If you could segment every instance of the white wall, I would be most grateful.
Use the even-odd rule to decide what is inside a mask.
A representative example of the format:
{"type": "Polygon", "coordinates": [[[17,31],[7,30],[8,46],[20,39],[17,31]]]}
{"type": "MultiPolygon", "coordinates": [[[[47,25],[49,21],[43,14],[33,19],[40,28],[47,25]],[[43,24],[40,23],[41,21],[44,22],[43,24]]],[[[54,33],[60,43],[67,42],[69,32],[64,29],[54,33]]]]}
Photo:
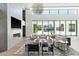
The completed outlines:
{"type": "MultiPolygon", "coordinates": [[[[11,26],[11,16],[12,16],[22,21],[22,14],[23,4],[18,3],[20,4],[14,3],[9,4],[11,3],[7,4],[7,21],[8,29],[7,27],[8,34],[7,32],[8,38],[7,42],[8,40],[7,46],[8,44],[8,49],[12,48],[12,47],[22,40],[23,40],[22,35],[22,26],[21,24],[21,29],[12,29],[11,26]],[[21,37],[19,38],[14,38],[13,35],[15,33],[17,33],[18,31],[21,35],[21,37]]],[[[21,21],[21,23],[22,23],[22,22],[21,21]]]]}
{"type": "Polygon", "coordinates": [[[26,36],[28,36],[32,34],[32,24],[31,21],[32,23],[31,13],[29,9],[26,9],[26,36]]]}

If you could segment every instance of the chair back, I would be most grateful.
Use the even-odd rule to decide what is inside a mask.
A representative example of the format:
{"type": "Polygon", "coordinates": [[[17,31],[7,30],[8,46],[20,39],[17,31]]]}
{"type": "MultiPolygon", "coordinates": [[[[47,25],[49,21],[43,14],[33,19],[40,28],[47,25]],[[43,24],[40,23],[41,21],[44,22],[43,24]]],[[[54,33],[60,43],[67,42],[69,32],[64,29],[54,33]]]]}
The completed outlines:
{"type": "Polygon", "coordinates": [[[28,51],[39,51],[39,44],[28,44],[28,51]]]}
{"type": "Polygon", "coordinates": [[[66,45],[70,46],[71,44],[71,38],[66,38],[68,42],[68,44],[66,45]]]}
{"type": "Polygon", "coordinates": [[[54,52],[53,51],[53,44],[51,44],[49,50],[50,51],[54,52]]]}
{"type": "Polygon", "coordinates": [[[47,42],[43,42],[45,43],[42,43],[42,47],[48,47],[48,43],[47,42]]]}
{"type": "Polygon", "coordinates": [[[37,35],[31,35],[30,40],[33,40],[37,38],[37,35]]]}
{"type": "Polygon", "coordinates": [[[39,35],[39,38],[42,39],[47,39],[47,35],[39,35]]]}

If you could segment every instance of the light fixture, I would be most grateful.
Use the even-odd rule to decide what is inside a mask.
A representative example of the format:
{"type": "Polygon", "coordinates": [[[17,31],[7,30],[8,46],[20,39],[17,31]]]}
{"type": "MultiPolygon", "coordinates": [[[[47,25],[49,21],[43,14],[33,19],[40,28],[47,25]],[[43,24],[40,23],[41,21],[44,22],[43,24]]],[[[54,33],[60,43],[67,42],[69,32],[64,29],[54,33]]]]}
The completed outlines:
{"type": "Polygon", "coordinates": [[[41,3],[35,3],[32,5],[32,9],[33,13],[38,14],[42,14],[43,10],[43,4],[41,3]]]}

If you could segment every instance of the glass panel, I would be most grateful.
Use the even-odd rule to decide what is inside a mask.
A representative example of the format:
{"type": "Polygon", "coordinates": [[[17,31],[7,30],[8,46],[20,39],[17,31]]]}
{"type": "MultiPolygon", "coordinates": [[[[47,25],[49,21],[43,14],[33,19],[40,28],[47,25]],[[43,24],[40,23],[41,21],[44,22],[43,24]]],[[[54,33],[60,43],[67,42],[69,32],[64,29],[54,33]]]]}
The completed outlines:
{"type": "Polygon", "coordinates": [[[43,13],[41,14],[49,14],[49,10],[43,10],[43,13]]]}
{"type": "Polygon", "coordinates": [[[70,26],[71,22],[72,21],[66,21],[66,35],[71,35],[71,33],[70,29],[72,29],[71,24],[70,26]]]}
{"type": "Polygon", "coordinates": [[[59,14],[67,14],[67,10],[59,10],[59,14]]]}
{"type": "Polygon", "coordinates": [[[58,10],[57,9],[55,10],[50,10],[50,14],[58,14],[58,10]]]}
{"type": "Polygon", "coordinates": [[[77,14],[77,10],[68,10],[69,14],[77,14]]]}
{"type": "Polygon", "coordinates": [[[54,29],[55,31],[54,25],[54,21],[49,21],[49,35],[50,35],[54,34],[54,29]]]}
{"type": "Polygon", "coordinates": [[[32,21],[32,33],[35,33],[39,35],[41,34],[52,35],[50,34],[61,35],[76,35],[76,31],[77,27],[76,29],[77,24],[76,26],[76,21],[74,20],[75,21],[69,20],[71,21],[67,20],[65,21],[32,21]]]}
{"type": "Polygon", "coordinates": [[[60,28],[59,27],[59,21],[55,21],[55,35],[59,35],[60,28]]]}
{"type": "Polygon", "coordinates": [[[48,21],[43,21],[43,34],[49,35],[48,34],[49,30],[48,21]]]}
{"type": "Polygon", "coordinates": [[[38,35],[42,34],[42,21],[38,21],[38,27],[37,25],[38,28],[38,32],[37,30],[38,35]]]}
{"type": "Polygon", "coordinates": [[[36,21],[32,21],[32,33],[37,33],[37,22],[36,21]]]}
{"type": "Polygon", "coordinates": [[[69,25],[73,28],[71,29],[69,30],[73,33],[70,35],[76,35],[76,21],[72,21],[72,24],[69,25]]]}
{"type": "Polygon", "coordinates": [[[60,30],[60,35],[65,35],[65,21],[61,21],[60,24],[60,28],[59,26],[60,30]]]}

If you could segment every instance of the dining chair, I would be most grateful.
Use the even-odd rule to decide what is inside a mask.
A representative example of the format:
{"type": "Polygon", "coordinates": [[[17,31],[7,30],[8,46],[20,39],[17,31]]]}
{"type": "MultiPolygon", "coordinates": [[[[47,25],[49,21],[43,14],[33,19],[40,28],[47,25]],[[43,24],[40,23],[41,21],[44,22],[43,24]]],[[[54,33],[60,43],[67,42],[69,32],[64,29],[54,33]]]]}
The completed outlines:
{"type": "Polygon", "coordinates": [[[71,44],[71,38],[66,38],[68,42],[67,45],[70,46],[71,44]]]}
{"type": "Polygon", "coordinates": [[[44,52],[48,52],[48,44],[44,42],[43,44],[42,42],[42,57],[44,54],[44,52]]]}
{"type": "Polygon", "coordinates": [[[28,55],[29,57],[29,52],[38,52],[38,56],[39,54],[39,44],[28,44],[28,55]]]}
{"type": "Polygon", "coordinates": [[[52,55],[54,55],[54,47],[52,43],[49,48],[49,52],[52,52],[52,55]]]}

